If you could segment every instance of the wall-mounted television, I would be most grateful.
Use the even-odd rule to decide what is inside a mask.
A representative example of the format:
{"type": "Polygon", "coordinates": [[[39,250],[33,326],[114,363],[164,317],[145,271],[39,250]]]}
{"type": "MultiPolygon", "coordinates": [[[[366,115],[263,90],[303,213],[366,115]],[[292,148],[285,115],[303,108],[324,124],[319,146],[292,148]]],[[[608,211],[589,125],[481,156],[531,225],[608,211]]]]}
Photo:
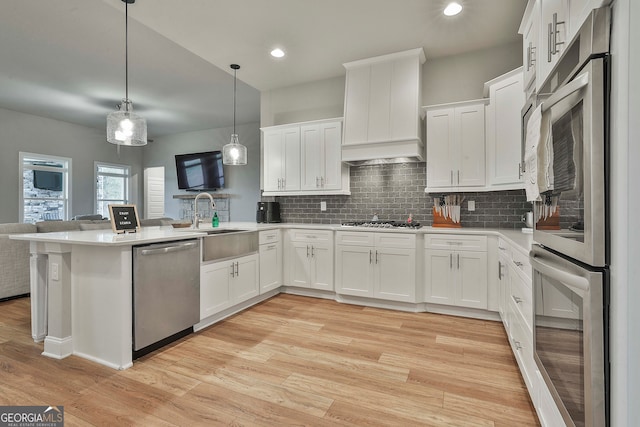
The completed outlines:
{"type": "Polygon", "coordinates": [[[47,190],[52,191],[62,191],[63,187],[63,173],[61,172],[46,171],[38,170],[33,170],[33,187],[37,189],[47,190]]]}
{"type": "Polygon", "coordinates": [[[175,155],[176,166],[178,185],[179,189],[194,191],[211,190],[220,189],[224,188],[224,174],[221,151],[206,152],[175,155]]]}

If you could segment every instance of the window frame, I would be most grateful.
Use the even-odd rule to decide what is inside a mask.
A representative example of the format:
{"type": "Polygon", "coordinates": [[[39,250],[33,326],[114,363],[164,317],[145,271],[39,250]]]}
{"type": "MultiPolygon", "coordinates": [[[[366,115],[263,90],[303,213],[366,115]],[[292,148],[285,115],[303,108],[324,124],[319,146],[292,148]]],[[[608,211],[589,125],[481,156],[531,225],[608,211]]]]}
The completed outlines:
{"type": "Polygon", "coordinates": [[[102,214],[104,218],[108,218],[108,212],[104,213],[98,212],[98,201],[112,201],[118,204],[131,204],[131,165],[111,163],[99,161],[94,161],[94,212],[102,214]],[[99,176],[107,176],[119,178],[124,177],[125,181],[125,200],[105,199],[98,199],[98,180],[99,176]],[[98,171],[99,167],[115,168],[125,170],[126,174],[124,175],[108,173],[99,173],[98,171]]]}
{"type": "Polygon", "coordinates": [[[24,173],[25,169],[32,170],[43,170],[63,173],[63,199],[34,198],[28,198],[28,200],[59,200],[63,202],[63,216],[62,220],[69,220],[71,216],[72,198],[72,159],[65,157],[27,152],[19,151],[19,178],[20,186],[18,206],[19,206],[19,223],[25,223],[24,173]],[[62,168],[43,166],[32,166],[25,168],[25,159],[33,159],[36,161],[61,163],[66,165],[62,168]]]}

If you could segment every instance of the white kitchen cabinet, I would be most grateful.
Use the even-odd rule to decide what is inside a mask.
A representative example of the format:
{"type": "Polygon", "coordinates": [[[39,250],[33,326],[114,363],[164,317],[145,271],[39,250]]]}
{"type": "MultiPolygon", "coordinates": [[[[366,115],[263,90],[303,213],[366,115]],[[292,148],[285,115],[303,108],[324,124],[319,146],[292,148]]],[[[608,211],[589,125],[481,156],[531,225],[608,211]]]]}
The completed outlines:
{"type": "Polygon", "coordinates": [[[510,302],[511,295],[510,291],[511,287],[510,269],[509,267],[511,263],[510,248],[500,237],[498,240],[498,270],[499,292],[499,312],[506,331],[508,331],[510,326],[510,319],[511,315],[510,310],[510,302]]]}
{"type": "Polygon", "coordinates": [[[523,36],[523,86],[527,94],[535,88],[534,83],[536,79],[536,70],[540,52],[539,46],[540,40],[540,4],[541,0],[529,0],[518,32],[523,36]]]}
{"type": "Polygon", "coordinates": [[[473,308],[487,309],[488,301],[487,256],[487,241],[485,236],[437,235],[425,235],[424,271],[425,302],[473,308]]]}
{"type": "Polygon", "coordinates": [[[277,127],[264,130],[263,139],[263,170],[264,178],[263,183],[265,192],[272,191],[289,191],[300,190],[300,129],[298,125],[291,127],[277,127]]]}
{"type": "Polygon", "coordinates": [[[200,293],[200,320],[204,319],[221,311],[259,295],[258,267],[259,263],[257,254],[253,254],[234,259],[201,265],[200,293]]]}
{"type": "MultiPolygon", "coordinates": [[[[540,14],[539,41],[539,48],[536,52],[536,63],[537,67],[536,76],[536,91],[539,92],[559,58],[566,48],[569,41],[569,0],[541,0],[540,14]]],[[[555,89],[553,84],[550,89],[555,89]]]]}
{"type": "Polygon", "coordinates": [[[415,302],[416,296],[416,236],[412,234],[377,232],[337,232],[336,237],[336,292],[340,294],[406,302],[415,302]]]}
{"type": "Polygon", "coordinates": [[[525,101],[524,94],[522,66],[485,84],[485,95],[489,95],[489,103],[486,108],[486,123],[487,171],[488,185],[496,190],[524,188],[521,171],[523,156],[521,124],[521,112],[525,101]]]}
{"type": "Polygon", "coordinates": [[[486,184],[485,171],[485,106],[487,99],[451,104],[446,104],[426,107],[427,181],[427,191],[431,190],[438,191],[453,189],[458,190],[465,187],[482,187],[486,184]]]}
{"type": "Polygon", "coordinates": [[[344,161],[363,160],[384,157],[389,157],[388,150],[397,149],[395,156],[423,157],[420,110],[421,98],[422,64],[426,61],[422,47],[413,50],[356,61],[344,64],[346,70],[345,102],[344,107],[345,117],[342,153],[344,161]],[[379,143],[390,143],[383,146],[379,143]]]}
{"type": "Polygon", "coordinates": [[[302,177],[301,190],[340,190],[342,185],[341,138],[342,133],[340,121],[324,123],[304,125],[300,127],[301,143],[301,171],[302,177]]]}
{"type": "Polygon", "coordinates": [[[259,231],[259,243],[260,273],[259,278],[261,294],[271,290],[279,288],[282,284],[282,267],[283,263],[282,254],[282,243],[280,237],[280,230],[275,230],[259,231]]]}
{"type": "Polygon", "coordinates": [[[333,239],[332,232],[315,230],[295,229],[287,231],[287,254],[285,258],[285,285],[298,287],[334,291],[333,269],[333,239]]]}
{"type": "Polygon", "coordinates": [[[542,427],[551,427],[564,426],[566,425],[560,412],[542,376],[538,370],[536,370],[537,388],[536,396],[532,399],[536,408],[540,423],[542,427]]]}
{"type": "Polygon", "coordinates": [[[342,129],[342,119],[323,120],[262,128],[263,136],[263,196],[324,194],[350,194],[349,166],[342,162],[341,153],[342,129]]]}
{"type": "Polygon", "coordinates": [[[569,32],[568,41],[570,41],[580,28],[592,10],[598,8],[606,6],[611,0],[569,0],[570,17],[569,18],[569,32]]]}

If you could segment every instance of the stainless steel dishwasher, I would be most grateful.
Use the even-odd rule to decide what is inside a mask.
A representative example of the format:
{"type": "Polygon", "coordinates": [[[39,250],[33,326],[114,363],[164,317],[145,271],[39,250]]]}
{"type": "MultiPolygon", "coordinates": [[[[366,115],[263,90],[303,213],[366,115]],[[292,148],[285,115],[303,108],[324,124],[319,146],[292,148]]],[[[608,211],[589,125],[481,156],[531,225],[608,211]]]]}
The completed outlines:
{"type": "Polygon", "coordinates": [[[134,247],[133,258],[133,357],[137,358],[193,331],[193,325],[199,322],[200,288],[200,241],[195,239],[148,245],[134,247]]]}

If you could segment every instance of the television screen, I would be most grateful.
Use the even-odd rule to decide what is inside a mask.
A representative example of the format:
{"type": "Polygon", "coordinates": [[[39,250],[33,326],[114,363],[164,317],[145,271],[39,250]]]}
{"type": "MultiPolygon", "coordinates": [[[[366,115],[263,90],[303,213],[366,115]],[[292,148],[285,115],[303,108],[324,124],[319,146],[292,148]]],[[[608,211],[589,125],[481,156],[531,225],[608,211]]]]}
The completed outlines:
{"type": "Polygon", "coordinates": [[[181,154],[175,156],[178,185],[178,189],[191,190],[207,190],[220,189],[224,188],[224,175],[221,150],[201,153],[181,154]]]}
{"type": "Polygon", "coordinates": [[[34,170],[33,173],[33,184],[34,188],[38,189],[54,191],[62,191],[63,183],[63,173],[61,172],[34,170]]]}

